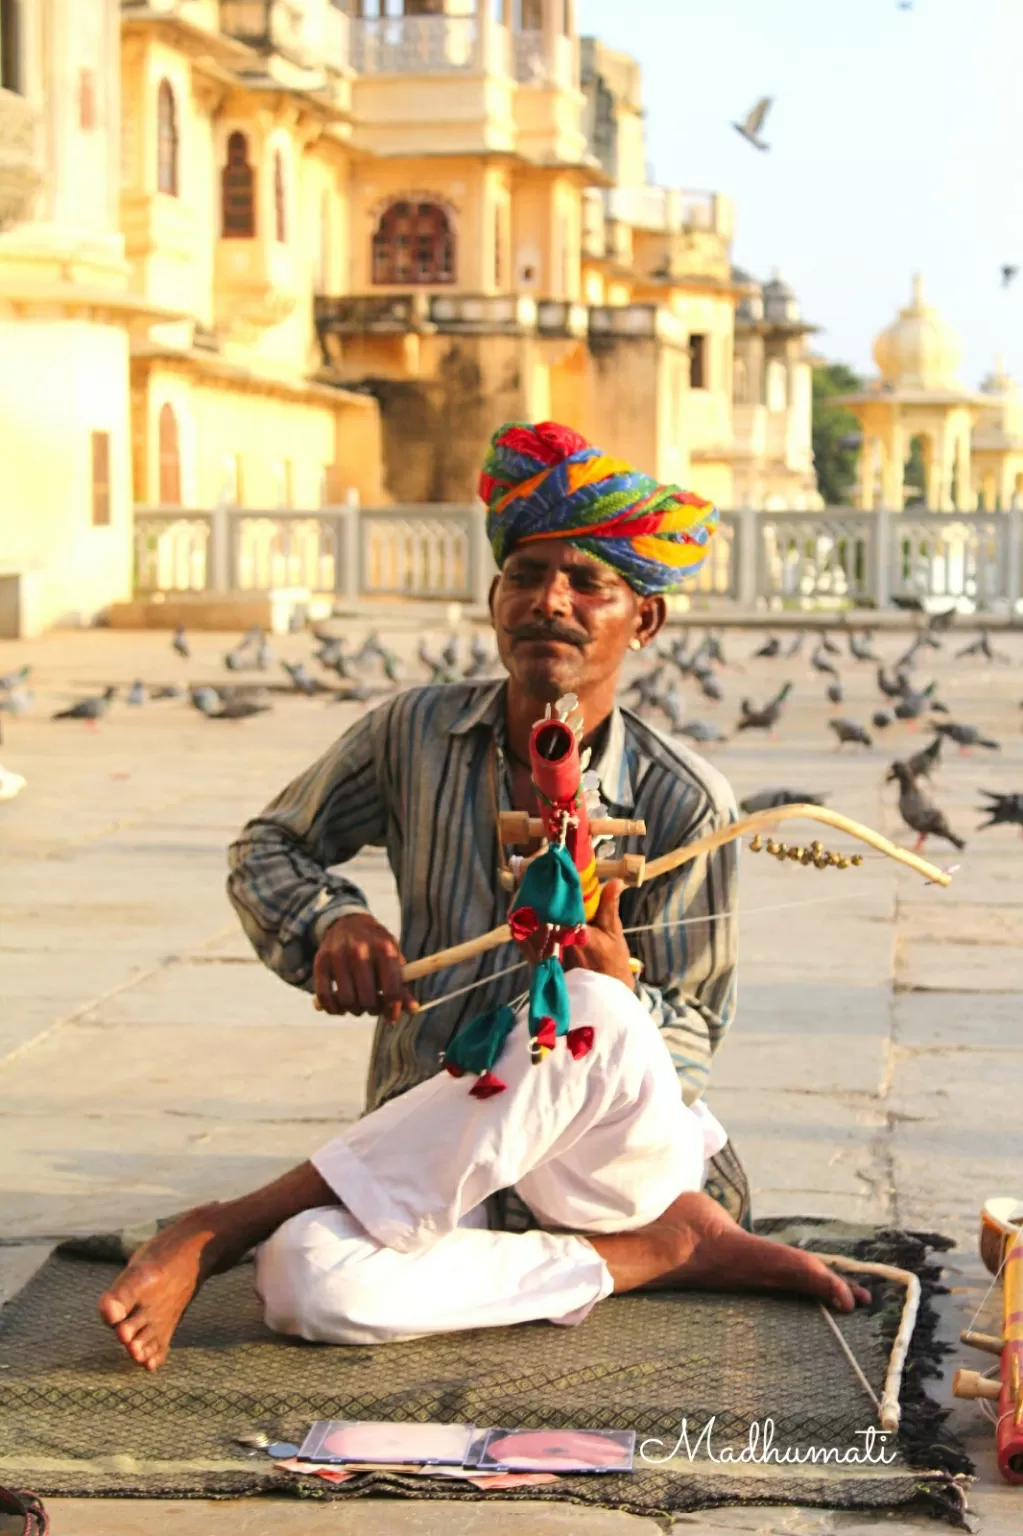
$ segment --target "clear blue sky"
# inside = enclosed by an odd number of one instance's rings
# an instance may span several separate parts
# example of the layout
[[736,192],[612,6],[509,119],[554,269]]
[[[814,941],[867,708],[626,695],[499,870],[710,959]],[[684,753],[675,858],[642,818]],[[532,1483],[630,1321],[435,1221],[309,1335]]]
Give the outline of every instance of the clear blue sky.
[[[823,328],[815,343],[820,352],[872,372],[871,340],[908,299],[912,271],[922,270],[926,293],[960,334],[963,382],[976,385],[1001,350],[1011,371],[1023,382],[1023,0],[916,0],[907,12],[893,0],[580,0],[580,29],[638,57],[643,68],[651,178],[662,184],[725,192],[736,202],[735,262],[765,278],[778,266],[797,290],[805,316]],[[764,134],[771,152],[756,152],[729,127],[763,94],[776,98]],[[1021,273],[1007,293],[1000,288],[1001,263],[1019,263]]]

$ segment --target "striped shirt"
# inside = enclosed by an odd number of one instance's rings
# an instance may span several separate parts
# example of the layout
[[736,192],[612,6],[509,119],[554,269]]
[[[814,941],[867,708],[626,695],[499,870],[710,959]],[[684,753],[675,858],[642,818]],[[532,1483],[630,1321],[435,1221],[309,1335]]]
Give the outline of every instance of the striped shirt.
[[[367,909],[366,898],[342,867],[367,846],[384,848],[398,888],[401,916],[399,946],[408,961],[459,943],[505,923],[514,897],[501,887],[496,809],[512,809],[505,753],[504,682],[425,686],[403,692],[366,715],[244,829],[229,851],[228,893],[260,958],[287,982],[311,991],[313,959],[327,927],[343,914]],[[737,849],[733,843],[623,895],[620,907],[624,928],[654,926],[629,938],[630,950],[644,963],[639,993],[666,1036],[688,1103],[703,1093],[713,1053],[732,1019],[735,1003]],[[727,780],[685,745],[663,736],[626,709],[614,709],[595,747],[593,761],[607,815],[645,820],[646,837],[600,845],[602,857],[642,851],[651,859],[729,823],[736,813]],[[376,1107],[437,1072],[446,1043],[461,1023],[526,991],[525,972],[495,977],[521,957],[510,944],[413,983],[418,1001],[426,1004],[478,981],[484,984],[394,1025],[377,1024],[369,1072],[366,1107]]]

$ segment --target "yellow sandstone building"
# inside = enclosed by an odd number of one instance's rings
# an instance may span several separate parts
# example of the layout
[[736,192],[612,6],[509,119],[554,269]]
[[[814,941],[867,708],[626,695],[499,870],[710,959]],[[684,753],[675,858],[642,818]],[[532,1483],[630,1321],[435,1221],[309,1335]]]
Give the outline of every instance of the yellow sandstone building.
[[471,501],[484,442],[501,419],[557,417],[654,473],[711,496],[723,507],[805,508],[819,505],[812,463],[810,361],[796,297],[779,277],[762,284],[732,266],[733,209],[725,196],[647,185],[640,69],[634,60],[578,35],[574,0],[123,0],[0,0],[0,462],[0,634],[88,619],[132,590],[132,508],[260,509]]

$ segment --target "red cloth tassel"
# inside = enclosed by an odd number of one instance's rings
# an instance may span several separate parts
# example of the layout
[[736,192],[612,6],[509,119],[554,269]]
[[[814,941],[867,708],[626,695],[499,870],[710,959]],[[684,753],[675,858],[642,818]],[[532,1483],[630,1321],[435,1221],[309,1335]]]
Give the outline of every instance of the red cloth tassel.
[[516,909],[509,914],[509,925],[514,941],[521,942],[532,936],[540,925],[536,910],[529,906],[523,906]]
[[479,1077],[476,1083],[470,1090],[470,1095],[480,1099],[485,1099],[505,1091],[507,1085],[488,1070]]
[[575,945],[580,945],[585,944],[587,935],[586,926],[582,926],[568,930],[561,936],[559,941],[563,949],[564,948]]
[[540,1027],[534,1038],[539,1047],[552,1050],[556,1044],[557,1036],[555,1020],[549,1016],[544,1016],[540,1022]]
[[574,1059],[578,1060],[584,1057],[591,1051],[594,1039],[594,1030],[592,1026],[581,1026],[569,1031],[566,1036],[566,1043],[570,1052]]
[[455,1078],[461,1078],[464,1074],[464,1069],[449,1061],[445,1061],[444,1066],[446,1071]]

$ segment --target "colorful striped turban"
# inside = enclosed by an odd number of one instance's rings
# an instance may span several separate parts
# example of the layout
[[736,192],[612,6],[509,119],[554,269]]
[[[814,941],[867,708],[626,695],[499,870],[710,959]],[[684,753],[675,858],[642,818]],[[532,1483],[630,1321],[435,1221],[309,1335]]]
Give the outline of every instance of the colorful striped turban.
[[664,594],[679,588],[703,563],[708,542],[718,525],[719,515],[713,504],[676,486],[661,484],[626,463],[605,454],[573,430],[553,422],[505,424],[493,435],[480,478],[479,493],[487,507],[487,531],[498,567],[518,545],[546,540],[567,540],[577,548],[611,566],[640,595]]

